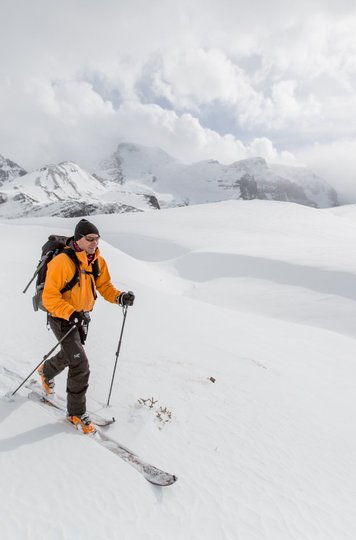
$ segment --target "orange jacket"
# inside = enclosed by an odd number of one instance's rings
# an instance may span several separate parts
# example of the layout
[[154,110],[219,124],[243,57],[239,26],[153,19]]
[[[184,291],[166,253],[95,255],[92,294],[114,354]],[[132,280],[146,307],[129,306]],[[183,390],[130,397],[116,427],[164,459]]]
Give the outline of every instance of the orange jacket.
[[[111,281],[111,279],[106,262],[97,248],[94,259],[98,259],[100,274],[95,283],[93,276],[80,272],[80,276],[79,283],[75,285],[72,289],[61,294],[61,290],[73,277],[75,273],[75,263],[64,253],[59,254],[48,264],[45,284],[42,297],[42,301],[44,306],[51,316],[62,318],[68,320],[71,315],[74,311],[92,311],[95,301],[92,288],[92,283],[94,283],[94,288],[109,302],[115,303],[121,291],[115,288]],[[88,264],[87,255],[85,251],[75,252],[80,264],[80,270],[92,272],[91,264]]]

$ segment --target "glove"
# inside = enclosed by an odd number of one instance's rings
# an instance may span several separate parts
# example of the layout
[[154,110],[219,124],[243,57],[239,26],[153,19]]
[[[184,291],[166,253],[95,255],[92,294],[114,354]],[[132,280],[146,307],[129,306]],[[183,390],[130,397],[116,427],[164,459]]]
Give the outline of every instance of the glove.
[[129,292],[123,292],[119,295],[118,300],[119,305],[124,306],[132,306],[134,302],[135,298],[135,296],[133,292],[131,291],[127,291]]
[[69,324],[74,325],[76,325],[79,333],[81,343],[84,345],[87,337],[88,332],[88,328],[90,321],[90,317],[88,313],[86,312],[80,312],[75,311],[71,315],[69,319]]
[[90,321],[90,318],[88,314],[83,312],[74,311],[69,318],[69,322],[72,326],[73,325],[81,326],[85,324],[87,325]]

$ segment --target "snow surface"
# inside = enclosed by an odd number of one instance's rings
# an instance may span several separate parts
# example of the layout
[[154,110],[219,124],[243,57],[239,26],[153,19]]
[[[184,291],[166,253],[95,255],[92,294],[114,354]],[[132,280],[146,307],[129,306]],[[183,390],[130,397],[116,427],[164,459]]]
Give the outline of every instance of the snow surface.
[[[0,399],[0,509],[1,539],[52,540],[168,540],[354,540],[356,536],[356,437],[355,433],[356,335],[356,206],[321,210],[285,203],[261,201],[233,201],[146,213],[94,217],[102,236],[101,249],[108,262],[113,280],[120,288],[135,290],[137,303],[129,309],[110,410],[105,409],[122,317],[120,308],[98,299],[86,347],[91,363],[90,408],[115,416],[117,420],[109,433],[148,461],[178,476],[177,484],[164,488],[153,487],[126,463],[27,399],[22,389],[13,403]],[[70,234],[77,219],[47,218],[0,221],[3,258],[1,272],[1,327],[0,364],[26,376],[55,342],[45,326],[45,315],[32,312],[31,294],[21,294],[38,260],[39,248],[51,232]],[[14,388],[14,382],[0,374],[0,395]],[[155,417],[159,406],[173,413],[164,424]],[[138,403],[139,398],[158,400],[152,409]],[[65,393],[65,374],[57,378],[58,393]]]

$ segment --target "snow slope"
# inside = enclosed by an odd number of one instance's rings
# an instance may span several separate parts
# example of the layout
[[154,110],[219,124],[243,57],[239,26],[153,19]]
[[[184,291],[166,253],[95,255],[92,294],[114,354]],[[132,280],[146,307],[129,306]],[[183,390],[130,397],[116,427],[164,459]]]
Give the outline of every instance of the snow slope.
[[[95,221],[102,235],[101,249],[108,262],[113,280],[123,289],[134,289],[138,300],[129,311],[109,415],[117,417],[117,423],[110,428],[111,435],[156,465],[178,476],[178,482],[169,488],[154,488],[127,464],[28,400],[22,390],[13,404],[0,399],[1,539],[60,540],[88,539],[161,540],[353,540],[356,535],[356,454],[355,418],[356,259],[356,207],[321,210],[291,204],[262,201],[231,201],[222,203],[136,214],[96,216]],[[45,315],[32,313],[30,297],[20,293],[32,274],[42,242],[50,232],[70,233],[77,219],[47,218],[0,221],[0,230],[8,262],[1,266],[1,327],[0,364],[26,375],[53,344],[53,337],[45,328]],[[86,348],[91,362],[90,406],[99,411],[106,402],[122,318],[121,309],[98,299]],[[173,415],[165,424],[156,417],[158,407],[167,408]],[[0,374],[0,395],[13,388],[13,383]],[[137,402],[141,398],[158,400],[152,409]],[[65,375],[57,378],[58,393],[65,392]]]

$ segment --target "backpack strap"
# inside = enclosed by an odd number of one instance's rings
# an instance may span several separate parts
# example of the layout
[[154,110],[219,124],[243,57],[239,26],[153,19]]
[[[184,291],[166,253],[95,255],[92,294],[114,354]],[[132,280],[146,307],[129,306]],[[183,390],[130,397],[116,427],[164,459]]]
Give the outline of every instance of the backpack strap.
[[[61,290],[61,295],[65,292],[70,291],[78,282],[79,284],[80,272],[84,273],[88,275],[93,275],[95,282],[101,274],[98,259],[95,260],[92,264],[92,270],[93,271],[89,272],[85,270],[81,270],[79,262],[75,252],[72,248],[66,248],[63,252],[71,259],[75,266],[75,273],[73,277]],[[94,299],[98,298],[96,292],[92,279],[91,282],[92,291]]]
[[[95,259],[93,263],[91,264],[92,268],[91,272],[80,270],[83,272],[88,275],[93,275],[94,281],[96,281],[101,274],[98,259]],[[94,299],[96,300],[97,298],[96,290],[93,282],[91,279],[91,286]]]
[[71,259],[75,266],[75,273],[73,277],[61,290],[61,294],[70,290],[79,282],[80,268],[79,262],[76,255],[74,250],[71,248],[67,248],[62,252],[64,253]]
[[101,274],[99,264],[98,258],[97,260],[96,258],[92,264],[92,269],[94,280],[96,281]]

